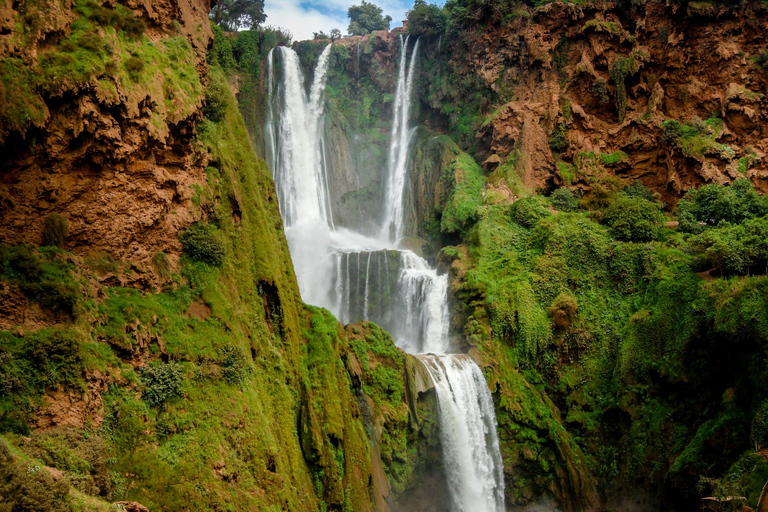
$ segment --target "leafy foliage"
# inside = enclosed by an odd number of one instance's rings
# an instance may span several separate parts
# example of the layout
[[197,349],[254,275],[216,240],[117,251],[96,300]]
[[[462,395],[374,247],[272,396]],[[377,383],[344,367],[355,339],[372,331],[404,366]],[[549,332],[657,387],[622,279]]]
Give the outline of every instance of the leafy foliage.
[[441,35],[445,32],[447,24],[447,16],[440,6],[433,4],[427,4],[425,0],[416,0],[413,8],[408,14],[408,33],[417,37],[433,37]]
[[532,228],[537,222],[551,214],[542,204],[542,203],[537,197],[524,197],[514,202],[511,209],[511,218],[517,223],[527,228]]
[[660,224],[664,218],[658,205],[640,197],[622,195],[606,210],[603,221],[608,227],[612,235],[619,240],[633,242],[646,242],[656,239],[659,233]]
[[465,232],[476,219],[477,211],[482,202],[482,194],[485,183],[485,179],[479,166],[471,156],[464,152],[452,158],[449,164],[443,171],[442,181],[448,193],[448,198],[442,213],[440,226],[443,233],[454,233]]
[[552,150],[556,152],[563,152],[567,150],[569,146],[569,142],[567,136],[567,129],[565,124],[561,123],[555,127],[550,136],[548,140],[549,145]]
[[388,30],[392,19],[389,15],[383,17],[383,9],[366,0],[362,0],[361,4],[350,6],[348,10],[348,16],[351,20],[347,30],[350,35],[365,35],[376,30]]
[[723,223],[738,223],[744,220],[768,215],[768,199],[758,194],[749,179],[742,178],[734,181],[730,186],[714,184],[708,184],[696,189],[691,189],[677,205],[676,212],[679,219],[688,221],[686,231],[695,232],[699,229],[698,223],[702,223],[708,226],[717,226]]
[[264,13],[264,0],[218,0],[211,10],[209,16],[214,23],[220,26],[223,30],[231,32],[237,31],[244,28],[250,30],[254,30],[267,19]]
[[573,191],[566,187],[558,187],[550,196],[550,201],[552,205],[556,210],[564,212],[573,212],[578,210],[579,205],[578,200]]
[[185,252],[193,260],[202,262],[217,267],[223,264],[226,248],[219,232],[215,227],[207,223],[201,222],[197,222],[191,226],[180,235],[180,238]]
[[183,378],[183,371],[182,366],[174,362],[167,363],[155,363],[142,370],[139,375],[144,387],[141,398],[151,406],[163,406],[167,403],[175,399],[183,396],[182,386]]
[[10,512],[22,511],[27,512],[70,512],[71,508],[68,497],[69,485],[66,479],[55,480],[46,470],[38,465],[26,463],[20,460],[15,460],[4,441],[0,439],[0,510]]

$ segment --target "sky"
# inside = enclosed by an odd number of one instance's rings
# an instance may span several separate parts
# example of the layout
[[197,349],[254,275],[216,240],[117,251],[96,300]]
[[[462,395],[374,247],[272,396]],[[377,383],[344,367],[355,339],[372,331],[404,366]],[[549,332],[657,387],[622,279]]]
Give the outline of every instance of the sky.
[[[312,39],[313,33],[323,31],[327,33],[334,28],[341,30],[342,34],[346,34],[349,21],[347,14],[347,10],[351,5],[360,4],[360,0],[265,0],[265,11],[267,18],[265,25],[278,26],[288,29],[293,35],[295,40]],[[392,16],[391,28],[401,26],[407,12],[413,5],[413,0],[372,0],[384,10],[384,15]],[[434,3],[443,4],[442,0]]]

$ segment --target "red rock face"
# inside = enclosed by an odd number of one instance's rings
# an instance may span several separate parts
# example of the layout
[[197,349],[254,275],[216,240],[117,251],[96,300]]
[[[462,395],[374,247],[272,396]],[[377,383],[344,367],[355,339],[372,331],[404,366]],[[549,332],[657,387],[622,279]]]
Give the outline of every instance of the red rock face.
[[[478,133],[479,162],[497,154],[502,162],[515,148],[521,151],[520,167],[526,187],[544,189],[564,183],[557,170],[561,160],[579,167],[580,154],[626,152],[628,160],[577,179],[576,184],[585,188],[600,174],[618,175],[623,180],[639,179],[662,195],[663,199],[673,205],[687,189],[709,182],[725,183],[746,175],[763,191],[768,191],[768,116],[766,109],[768,70],[759,70],[752,59],[768,48],[768,39],[764,28],[768,23],[768,9],[757,6],[735,11],[711,7],[702,12],[690,7],[686,10],[650,1],[635,15],[627,19],[611,8],[553,3],[534,11],[531,17],[517,16],[508,24],[494,25],[471,36],[467,53],[454,56],[456,68],[478,75],[488,87],[498,93],[507,89],[511,98]],[[676,146],[663,143],[661,122],[669,118],[685,122],[721,116],[724,123],[714,143],[732,147],[733,152],[709,148],[701,154],[687,155]],[[626,114],[620,122],[616,98],[617,85],[610,71],[620,57],[634,60],[624,81],[626,89]],[[560,122],[566,125],[569,148],[557,156],[551,151],[546,139]],[[755,157],[746,173],[739,170],[738,159],[749,153]],[[600,98],[595,92],[595,82],[604,80],[609,98]]]
[[[42,127],[28,131],[25,139],[13,134],[0,149],[4,165],[0,177],[0,242],[7,244],[40,244],[44,218],[51,213],[62,213],[69,222],[68,248],[74,252],[105,251],[117,258],[132,261],[140,271],[148,267],[152,256],[161,250],[173,255],[181,251],[176,232],[196,220],[191,198],[193,186],[205,182],[206,155],[195,144],[195,128],[201,117],[202,96],[186,99],[187,104],[180,106],[163,98],[163,82],[145,90],[129,87],[117,77],[106,74],[74,86],[63,80],[54,84],[44,98],[49,114]],[[135,0],[124,3],[147,25],[147,35],[157,45],[170,36],[185,36],[194,50],[195,67],[203,84],[206,75],[205,53],[211,34],[207,15],[210,1],[188,0],[154,2]],[[33,65],[40,50],[56,43],[69,33],[69,25],[76,17],[72,3],[54,1],[50,10],[39,9],[34,15],[32,35],[24,47],[20,46],[11,22],[19,15],[7,1],[0,5],[0,57],[17,57]]]

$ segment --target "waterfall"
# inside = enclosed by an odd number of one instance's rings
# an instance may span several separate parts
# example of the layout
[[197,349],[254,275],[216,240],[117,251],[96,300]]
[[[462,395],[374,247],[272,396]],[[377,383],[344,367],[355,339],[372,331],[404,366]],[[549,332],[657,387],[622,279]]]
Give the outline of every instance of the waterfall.
[[411,56],[410,64],[406,74],[406,66],[407,48],[409,37],[403,38],[400,34],[401,50],[398,71],[398,78],[391,133],[391,140],[388,158],[387,180],[384,221],[382,227],[382,235],[391,242],[395,243],[403,236],[404,222],[404,208],[403,204],[408,151],[413,132],[408,129],[408,124],[411,102],[413,79],[419,40],[415,43]]
[[[332,44],[327,45],[318,59],[308,96],[298,56],[292,49],[280,47],[269,52],[267,66],[268,75],[266,125],[267,157],[274,179],[291,255],[303,301],[329,308],[344,323],[372,320],[391,332],[397,346],[419,358],[432,378],[437,396],[443,456],[454,512],[500,512],[504,510],[504,490],[503,473],[491,394],[477,365],[466,355],[452,354],[449,335],[448,276],[439,274],[422,258],[410,251],[396,248],[405,231],[404,199],[410,141],[416,128],[408,129],[415,65],[419,42],[415,42],[407,67],[408,38],[400,35],[401,50],[388,161],[383,223],[379,237],[374,239],[334,225],[325,155],[326,147],[323,124],[325,83]],[[359,73],[359,42],[357,52]]]
[[[329,261],[330,232],[333,227],[331,204],[324,156],[325,148],[323,123],[325,83],[332,44],[328,44],[319,56],[309,94],[304,90],[305,79],[296,51],[280,46],[270,51],[268,58],[268,97],[266,137],[271,149],[268,154],[290,250],[301,292],[307,303],[322,304],[328,295],[325,275]],[[276,62],[280,58],[282,76],[278,76]]]
[[438,396],[443,455],[450,490],[455,512],[504,512],[504,490],[503,471],[492,398],[482,373],[475,363],[465,355],[421,355],[420,359],[432,378]]

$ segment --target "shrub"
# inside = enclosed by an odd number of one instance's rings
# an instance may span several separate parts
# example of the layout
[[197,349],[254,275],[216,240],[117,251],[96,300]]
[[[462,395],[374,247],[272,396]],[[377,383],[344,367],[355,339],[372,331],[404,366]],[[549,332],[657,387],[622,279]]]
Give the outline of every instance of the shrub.
[[662,138],[664,143],[670,146],[675,145],[677,141],[683,134],[683,125],[679,121],[675,120],[666,120],[662,122],[663,135]]
[[213,122],[220,122],[224,120],[230,99],[230,93],[227,85],[224,79],[219,76],[211,76],[205,92],[205,103],[203,109],[204,116]]
[[573,192],[566,187],[560,187],[553,192],[550,197],[550,201],[555,209],[565,212],[573,212],[577,210],[579,205],[578,200]]
[[61,384],[74,385],[80,380],[83,370],[80,335],[74,331],[51,328],[37,331],[28,335],[24,339],[24,347],[23,357],[31,363],[35,369],[35,375],[42,387],[49,387]]
[[563,152],[568,149],[569,145],[567,134],[567,129],[564,123],[560,123],[555,127],[548,140],[548,144],[552,150],[559,153]]
[[245,380],[248,375],[252,374],[253,369],[245,354],[237,348],[232,346],[226,346],[222,351],[223,354],[222,369],[223,367],[222,376],[227,383],[232,384],[238,384]]
[[712,226],[716,226],[723,222],[737,224],[746,219],[768,215],[768,199],[758,194],[749,179],[742,178],[735,181],[730,185],[707,184],[698,189],[689,190],[683,199],[678,204],[676,212],[679,217],[685,217]]
[[601,78],[597,78],[592,85],[592,91],[599,101],[600,105],[605,105],[609,102],[610,98],[609,96],[606,82]]
[[144,67],[144,62],[140,59],[136,57],[132,56],[125,60],[124,65],[125,68],[133,80],[137,80],[138,77]]
[[514,202],[511,208],[511,216],[513,221],[527,228],[531,228],[541,219],[550,215],[550,213],[541,203],[536,197],[525,197]]
[[643,199],[647,200],[652,202],[656,200],[656,195],[650,190],[639,180],[634,180],[632,184],[628,185],[623,188],[621,193],[626,196],[631,197]]
[[103,42],[101,38],[98,34],[91,32],[80,37],[78,44],[81,47],[89,51],[96,53],[100,53],[103,48]]
[[71,508],[68,499],[69,488],[68,481],[63,478],[55,481],[46,469],[20,460],[15,460],[3,440],[0,440],[0,510],[4,512],[70,512]]
[[184,251],[193,260],[203,262],[213,266],[222,266],[226,251],[224,243],[221,236],[215,228],[209,224],[201,222],[197,222],[184,231],[180,236]]
[[43,232],[43,245],[48,246],[63,247],[68,231],[68,223],[65,217],[57,213],[52,213],[45,218]]
[[78,300],[78,287],[71,275],[68,265],[57,259],[46,261],[38,257],[32,249],[26,246],[12,247],[5,247],[0,244],[0,276],[17,283],[22,292],[30,299],[45,307],[72,315]]
[[140,373],[140,379],[144,385],[144,389],[142,393],[142,398],[149,406],[163,406],[172,400],[183,396],[182,388],[183,372],[181,366],[174,362],[167,363],[155,363],[146,368],[142,369]]
[[764,401],[756,412],[751,425],[751,433],[750,438],[752,443],[757,451],[768,444],[768,400]]
[[24,451],[33,457],[40,460],[46,465],[68,472],[71,484],[81,491],[91,495],[109,496],[112,488],[111,473],[107,463],[107,454],[105,445],[101,437],[72,428],[61,427],[32,433],[29,441],[25,444]]
[[768,72],[768,50],[763,50],[756,56],[752,58],[753,61],[758,69],[764,72]]
[[647,242],[657,238],[660,224],[664,218],[659,205],[641,198],[622,195],[606,210],[603,221],[608,227],[611,234],[618,240],[632,242]]
[[554,300],[549,309],[549,313],[557,328],[565,328],[569,326],[574,318],[578,310],[578,304],[575,298],[569,293],[565,292],[561,292]]

